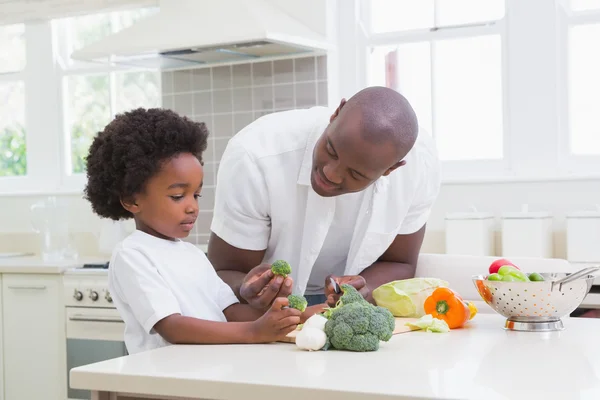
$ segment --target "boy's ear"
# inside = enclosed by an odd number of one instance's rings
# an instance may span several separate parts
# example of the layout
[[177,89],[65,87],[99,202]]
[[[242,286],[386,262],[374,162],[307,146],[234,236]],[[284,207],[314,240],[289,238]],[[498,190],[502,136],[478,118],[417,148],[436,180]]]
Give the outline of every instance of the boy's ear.
[[136,199],[132,196],[130,197],[124,198],[120,198],[120,202],[123,207],[128,211],[134,214],[138,213],[140,210],[140,208],[136,201]]

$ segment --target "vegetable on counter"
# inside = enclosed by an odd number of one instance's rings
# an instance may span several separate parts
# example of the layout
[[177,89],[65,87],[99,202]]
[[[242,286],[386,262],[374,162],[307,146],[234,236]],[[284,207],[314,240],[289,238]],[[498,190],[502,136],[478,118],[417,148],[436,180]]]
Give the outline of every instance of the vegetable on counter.
[[280,275],[284,277],[284,278],[288,276],[291,272],[291,267],[289,263],[283,260],[278,260],[274,262],[273,262],[271,266],[271,271],[276,275]]
[[315,351],[321,350],[326,345],[327,337],[324,331],[325,324],[328,320],[319,314],[315,314],[307,319],[302,328],[302,329],[296,336],[295,342],[297,347],[304,350]]
[[471,313],[469,308],[458,294],[451,289],[442,287],[435,290],[426,300],[424,306],[426,314],[430,314],[434,317],[446,321],[450,329],[460,328],[470,319]]
[[289,307],[292,308],[296,309],[302,312],[306,310],[308,303],[305,297],[304,296],[292,294],[288,296]]
[[329,347],[340,350],[362,352],[379,350],[379,341],[389,341],[395,328],[395,319],[391,312],[385,308],[373,305],[365,300],[356,290],[353,286],[345,284],[341,286],[343,294],[335,307],[326,310],[325,315],[328,319],[324,328],[328,342],[325,346],[325,350]]
[[436,318],[434,318],[431,314],[427,314],[418,320],[414,322],[407,322],[406,325],[415,330],[419,329],[427,332],[442,333],[446,333],[450,331],[450,329],[446,321]]
[[473,319],[473,317],[477,314],[478,310],[474,303],[470,302],[467,302],[467,307],[469,308],[470,314],[469,320]]
[[426,314],[423,306],[426,299],[439,287],[449,287],[448,282],[435,278],[411,278],[413,279],[398,280],[384,284],[373,290],[372,295],[377,305],[388,309],[396,317],[409,317],[420,318]]

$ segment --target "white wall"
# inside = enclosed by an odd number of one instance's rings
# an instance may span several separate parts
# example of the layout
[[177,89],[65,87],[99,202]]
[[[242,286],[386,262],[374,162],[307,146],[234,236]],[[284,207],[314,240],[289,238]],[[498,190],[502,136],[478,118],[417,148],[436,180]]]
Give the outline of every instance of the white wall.
[[[434,207],[428,226],[428,232],[424,244],[423,251],[440,253],[445,251],[444,236],[445,215],[449,212],[468,211],[471,204],[475,205],[479,211],[493,212],[499,217],[504,211],[519,211],[522,204],[528,204],[530,210],[543,210],[554,214],[554,229],[555,235],[554,256],[558,258],[566,258],[565,243],[565,214],[571,211],[582,210],[593,210],[596,204],[600,204],[600,180],[580,180],[580,181],[501,183],[449,184],[443,185],[438,199]],[[501,254],[501,243],[498,237],[496,244],[497,254]],[[498,218],[497,225],[499,231],[500,223]]]
[[[433,210],[423,248],[424,252],[444,253],[445,249],[444,238],[444,218],[446,213],[467,210],[472,203],[480,210],[492,212],[498,215],[506,211],[518,211],[523,203],[528,203],[531,210],[545,210],[554,214],[555,245],[554,257],[565,258],[565,213],[575,210],[590,210],[600,203],[600,180],[545,182],[454,184],[444,184]],[[37,251],[36,235],[31,230],[29,206],[42,198],[37,196],[9,196],[0,198],[0,251]],[[69,222],[73,228],[77,246],[81,254],[95,255],[97,251],[96,240],[93,232],[99,232],[99,219],[93,215],[87,202],[79,195],[64,196],[72,203],[73,211]],[[497,252],[501,249],[501,242],[497,240]]]

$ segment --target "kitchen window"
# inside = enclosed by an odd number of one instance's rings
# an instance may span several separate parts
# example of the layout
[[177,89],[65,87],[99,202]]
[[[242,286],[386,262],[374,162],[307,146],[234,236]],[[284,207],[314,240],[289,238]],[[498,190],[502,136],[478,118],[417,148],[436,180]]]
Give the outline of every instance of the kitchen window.
[[0,26],[0,99],[2,106],[0,110],[0,195],[46,194],[71,192],[80,193],[85,185],[84,162],[92,137],[118,113],[136,107],[160,106],[160,74],[155,71],[76,62],[68,57],[73,50],[130,25],[135,21],[157,11],[157,7],[124,9],[110,12],[82,15],[49,21],[45,20],[28,21],[23,24]]
[[156,12],[157,8],[130,10],[62,19],[55,22],[55,30],[59,38],[60,59],[64,69],[63,78],[64,125],[66,138],[65,164],[68,175],[74,175],[77,182],[82,182],[86,155],[93,138],[116,114],[138,107],[150,108],[160,106],[160,72],[147,70],[127,69],[116,67],[99,66],[94,64],[74,61],[69,56],[73,51],[129,26],[139,19]]
[[415,109],[421,128],[435,138],[441,160],[449,162],[476,161],[491,161],[501,165],[505,157],[504,144],[505,133],[503,95],[503,34],[504,0],[481,1],[473,0],[448,1],[442,0],[371,0],[363,15],[362,19],[369,33],[367,41],[368,64],[367,68],[368,84],[394,88],[407,97]]
[[600,165],[600,115],[598,111],[598,94],[600,90],[600,56],[598,52],[598,44],[600,40],[600,0],[571,0],[567,20],[568,24],[566,36],[567,51],[566,68],[568,123],[567,131],[569,132],[568,141],[564,147],[569,150],[567,156],[572,168],[582,167],[591,168],[591,164]]
[[25,111],[25,90],[23,78],[23,71],[26,65],[25,44],[25,29],[23,24],[0,27],[0,79],[0,138],[0,177],[8,177],[23,176],[27,174]]
[[381,85],[397,89],[407,97],[415,109],[421,126],[435,138],[443,165],[444,183],[469,183],[503,181],[534,181],[600,178],[600,118],[595,108],[594,95],[600,91],[600,61],[596,50],[600,34],[600,0],[452,0],[349,0],[338,5],[337,51],[339,56],[333,67],[337,81],[330,80],[334,94],[347,97],[366,85]]

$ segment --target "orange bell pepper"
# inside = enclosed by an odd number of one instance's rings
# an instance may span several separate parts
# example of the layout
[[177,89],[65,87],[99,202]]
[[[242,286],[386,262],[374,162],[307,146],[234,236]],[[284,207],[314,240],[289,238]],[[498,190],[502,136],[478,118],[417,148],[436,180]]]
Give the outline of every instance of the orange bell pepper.
[[439,287],[425,300],[424,309],[426,314],[430,314],[434,317],[446,321],[450,329],[453,329],[461,327],[469,320],[471,313],[468,307],[459,295],[449,288],[443,287]]

